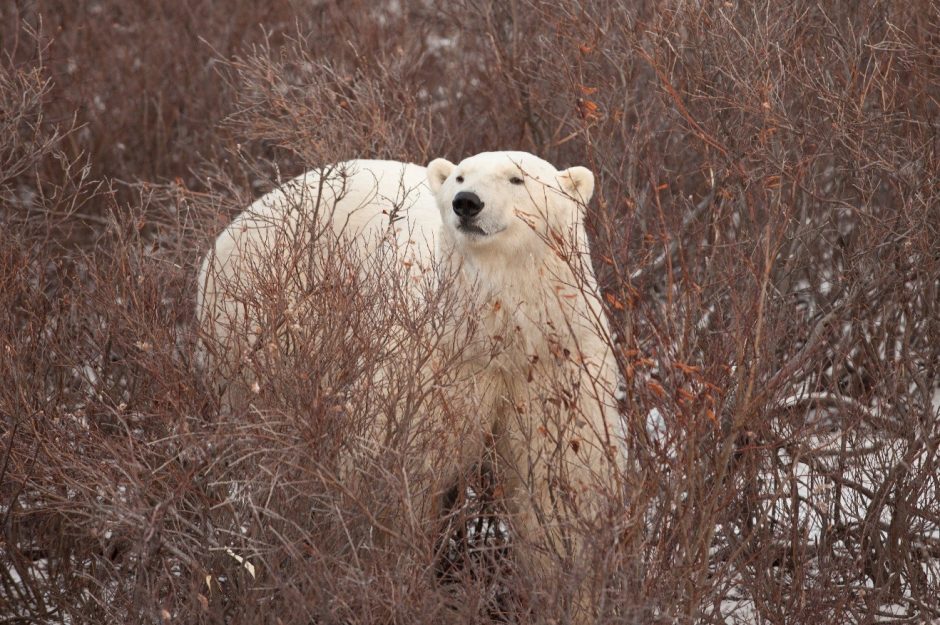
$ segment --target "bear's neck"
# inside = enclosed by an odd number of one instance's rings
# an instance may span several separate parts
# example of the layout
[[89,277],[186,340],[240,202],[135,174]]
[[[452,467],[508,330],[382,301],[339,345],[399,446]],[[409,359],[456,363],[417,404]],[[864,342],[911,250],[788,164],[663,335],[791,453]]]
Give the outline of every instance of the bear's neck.
[[593,424],[605,423],[604,431],[618,431],[620,421],[614,394],[619,380],[619,371],[611,344],[608,323],[600,301],[585,241],[569,254],[558,254],[546,245],[540,250],[529,250],[524,254],[487,256],[462,252],[449,237],[446,231],[439,238],[440,267],[448,272],[446,276],[468,301],[464,314],[451,320],[456,335],[470,338],[460,360],[481,393],[480,400],[498,421],[505,410],[540,410],[554,400],[566,397],[577,405],[571,414],[580,414]]
[[515,368],[522,367],[533,361],[550,361],[565,353],[580,361],[581,354],[606,354],[609,350],[607,322],[598,295],[587,249],[573,249],[568,253],[558,253],[545,244],[508,253],[494,254],[478,254],[459,249],[449,232],[441,231],[440,250],[458,286],[472,302],[481,323],[484,338],[504,353],[503,364]]

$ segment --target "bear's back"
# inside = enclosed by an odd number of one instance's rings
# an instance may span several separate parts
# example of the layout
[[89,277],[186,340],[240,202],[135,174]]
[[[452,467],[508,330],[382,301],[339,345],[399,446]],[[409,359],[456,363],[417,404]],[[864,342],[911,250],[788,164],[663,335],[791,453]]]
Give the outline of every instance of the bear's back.
[[218,238],[216,248],[217,255],[226,247],[257,253],[280,243],[278,236],[287,235],[293,244],[315,231],[315,224],[331,226],[324,232],[332,232],[336,239],[355,243],[355,250],[361,253],[373,251],[387,234],[393,220],[397,232],[410,231],[432,241],[441,223],[440,216],[426,183],[426,168],[417,165],[392,161],[370,160],[352,160],[306,172],[258,199],[234,220]]
[[[287,275],[312,275],[305,271],[292,271],[299,259],[339,253],[366,268],[389,262],[399,262],[415,280],[433,273],[436,236],[442,220],[426,181],[426,168],[414,164],[377,160],[351,160],[306,172],[259,198],[233,220],[218,237],[203,261],[199,276],[197,314],[203,328],[218,339],[225,340],[233,329],[248,320],[250,328],[255,314],[244,302]],[[307,289],[304,284],[282,284],[282,294],[290,298]]]

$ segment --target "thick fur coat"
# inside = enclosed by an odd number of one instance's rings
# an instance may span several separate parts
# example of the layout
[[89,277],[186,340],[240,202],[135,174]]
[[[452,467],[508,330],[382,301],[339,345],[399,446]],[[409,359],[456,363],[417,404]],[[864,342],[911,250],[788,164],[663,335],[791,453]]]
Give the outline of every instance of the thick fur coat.
[[[342,241],[349,254],[361,261],[398,262],[407,268],[403,278],[417,300],[425,296],[430,285],[445,281],[460,294],[459,306],[441,312],[452,340],[442,341],[433,361],[458,364],[449,393],[464,397],[475,409],[449,438],[453,461],[420,509],[431,515],[440,514],[440,498],[470,466],[484,461],[493,467],[503,487],[517,545],[531,545],[529,560],[539,565],[551,552],[578,559],[586,526],[601,512],[616,486],[623,432],[614,397],[619,375],[591,263],[584,225],[585,208],[593,193],[594,176],[582,166],[560,171],[540,158],[521,152],[491,152],[470,157],[456,164],[438,158],[425,167],[395,162],[355,160],[306,174],[259,199],[220,234],[203,263],[199,278],[198,316],[207,337],[209,361],[219,376],[231,382],[242,376],[239,364],[278,320],[259,318],[250,303],[264,284],[263,299],[287,299],[287,311],[319,275],[306,270],[298,279],[287,279],[299,253],[315,255],[324,236]],[[460,358],[454,360],[447,352],[459,343]],[[575,609],[584,619],[589,611],[583,604]],[[427,410],[425,418],[434,419],[438,412]]]

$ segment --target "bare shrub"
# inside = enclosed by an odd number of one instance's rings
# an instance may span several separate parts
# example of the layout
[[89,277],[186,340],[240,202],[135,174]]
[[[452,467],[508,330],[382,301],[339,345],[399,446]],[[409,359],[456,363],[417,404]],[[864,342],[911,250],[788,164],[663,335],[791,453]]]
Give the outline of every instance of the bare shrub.
[[[590,575],[596,622],[923,622],[938,618],[938,396],[940,275],[937,141],[940,23],[936,3],[698,2],[595,0],[573,4],[525,0],[509,2],[190,3],[185,7],[103,2],[9,4],[1,7],[0,120],[0,373],[0,521],[0,612],[6,619],[45,622],[551,622],[561,614],[581,576]],[[373,309],[376,288],[335,266],[335,287],[312,308],[301,350],[263,363],[253,409],[229,412],[197,363],[193,321],[196,263],[214,235],[254,197],[301,171],[351,157],[384,157],[423,163],[437,156],[457,158],[486,149],[525,149],[561,165],[586,164],[599,181],[588,215],[593,255],[625,382],[622,404],[631,463],[607,520],[580,530],[592,540],[578,567],[559,557],[541,574],[522,575],[487,458],[454,494],[447,531],[407,513],[408,490],[425,486],[447,459],[418,421],[401,426],[413,436],[372,454],[355,434],[409,392],[420,344],[392,345]],[[403,355],[393,384],[364,389],[362,371]],[[351,480],[337,466],[345,453],[359,459]],[[418,316],[439,314],[447,303],[430,297]]]

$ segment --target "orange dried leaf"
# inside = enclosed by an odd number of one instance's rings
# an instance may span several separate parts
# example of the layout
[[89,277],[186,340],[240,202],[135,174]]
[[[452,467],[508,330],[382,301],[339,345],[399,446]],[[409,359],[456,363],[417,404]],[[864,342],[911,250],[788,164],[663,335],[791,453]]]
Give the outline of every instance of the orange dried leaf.
[[616,310],[624,310],[624,306],[622,302],[613,294],[608,292],[605,297],[610,305]]
[[598,106],[594,101],[579,98],[577,103],[580,115],[586,119],[594,119],[598,117]]
[[662,385],[654,380],[648,380],[647,383],[648,388],[655,394],[662,399],[666,396],[666,392]]
[[710,382],[706,381],[702,382],[704,383],[705,387],[721,395],[723,390],[716,385]]

